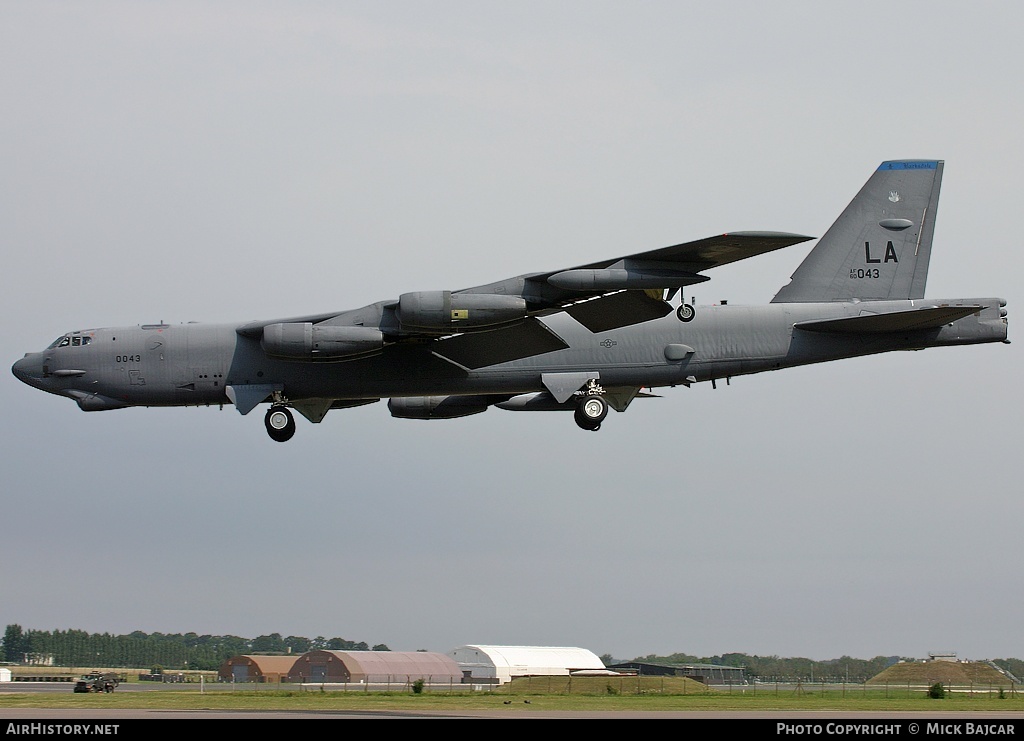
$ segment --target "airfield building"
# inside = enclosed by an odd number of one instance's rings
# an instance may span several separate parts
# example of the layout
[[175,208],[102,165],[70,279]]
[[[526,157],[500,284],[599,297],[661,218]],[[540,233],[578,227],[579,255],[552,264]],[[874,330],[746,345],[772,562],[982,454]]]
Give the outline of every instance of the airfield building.
[[457,663],[444,654],[421,651],[406,652],[396,651],[345,651],[315,650],[306,653],[294,660],[287,677],[292,682],[394,684],[414,682],[421,679],[430,684],[461,684],[463,674]]
[[587,649],[572,647],[505,646],[486,645],[465,645],[452,650],[448,654],[458,665],[462,671],[465,682],[474,682],[502,684],[516,677],[535,676],[564,676],[576,671],[605,670],[604,664],[597,655]]
[[230,658],[221,665],[218,674],[219,680],[227,682],[280,682],[286,679],[289,672],[295,661],[295,655],[239,655]]

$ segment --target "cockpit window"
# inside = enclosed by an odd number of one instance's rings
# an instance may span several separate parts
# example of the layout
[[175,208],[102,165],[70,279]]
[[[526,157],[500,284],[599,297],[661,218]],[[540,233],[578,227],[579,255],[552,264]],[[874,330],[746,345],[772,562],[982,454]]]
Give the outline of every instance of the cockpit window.
[[53,342],[47,349],[60,348],[71,346],[74,347],[84,346],[91,343],[93,337],[80,335],[64,335]]

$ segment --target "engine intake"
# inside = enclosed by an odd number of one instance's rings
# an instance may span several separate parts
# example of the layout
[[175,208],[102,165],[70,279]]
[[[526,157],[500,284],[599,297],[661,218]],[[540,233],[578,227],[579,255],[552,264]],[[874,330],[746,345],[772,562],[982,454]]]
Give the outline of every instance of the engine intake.
[[383,346],[383,334],[379,329],[370,327],[317,325],[307,322],[305,323],[283,323],[271,324],[264,328],[261,345],[267,354],[275,357],[308,359],[313,358],[341,358],[364,354],[381,350]]
[[421,331],[432,331],[444,334],[489,329],[524,319],[527,315],[526,301],[519,296],[488,294],[456,293],[449,291],[408,292],[399,297],[397,315],[403,328]]

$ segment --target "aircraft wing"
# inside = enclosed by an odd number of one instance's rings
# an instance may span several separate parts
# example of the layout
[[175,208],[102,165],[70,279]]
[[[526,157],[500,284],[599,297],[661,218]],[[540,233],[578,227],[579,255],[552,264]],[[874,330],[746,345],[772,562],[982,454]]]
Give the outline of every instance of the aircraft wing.
[[652,297],[662,298],[666,289],[670,291],[670,297],[682,287],[710,280],[702,271],[814,239],[808,236],[778,232],[734,232],[653,250],[607,259],[559,270],[526,274],[488,284],[451,292],[453,309],[458,300],[481,301],[480,296],[503,297],[518,297],[525,301],[528,315],[542,315],[584,300],[623,290],[650,291]]
[[565,310],[594,332],[632,325],[663,316],[671,310],[663,299],[665,289],[672,295],[682,287],[710,280],[700,272],[812,239],[802,235],[774,232],[736,232],[550,272],[526,274],[485,285],[454,291],[441,290],[404,293],[396,300],[383,301],[354,310],[248,323],[236,327],[238,334],[258,341],[270,356],[299,360],[342,360],[379,352],[389,343],[426,340],[483,333],[528,323],[511,336],[501,339],[514,341],[518,348],[505,347],[496,339],[444,343],[443,357],[468,368],[551,351],[559,342],[526,320]]
[[235,331],[240,335],[252,338],[260,338],[265,327],[272,324],[281,323],[297,324],[298,323],[307,323],[316,324],[333,319],[339,316],[339,312],[331,312],[297,317],[283,318],[268,320],[254,320],[238,326]]
[[706,270],[810,240],[808,236],[775,232],[735,232],[630,255],[595,262],[564,270],[527,276],[527,282],[534,284],[543,284],[571,291],[579,298],[618,289],[671,289],[706,281],[709,277],[699,274]]
[[656,262],[671,265],[674,269],[698,272],[814,239],[808,236],[779,232],[759,232],[745,231],[723,234],[703,239],[579,266],[584,269],[609,268],[621,263],[638,262]]

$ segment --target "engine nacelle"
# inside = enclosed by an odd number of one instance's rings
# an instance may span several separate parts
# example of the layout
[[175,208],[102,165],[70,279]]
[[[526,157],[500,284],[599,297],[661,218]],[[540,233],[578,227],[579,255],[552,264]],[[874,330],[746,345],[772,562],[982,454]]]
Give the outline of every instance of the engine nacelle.
[[369,353],[381,350],[383,346],[383,334],[379,329],[370,327],[317,325],[307,322],[305,323],[279,323],[266,326],[263,331],[261,345],[267,354],[275,357],[305,359],[324,358],[341,358]]
[[397,315],[402,327],[406,329],[431,331],[445,334],[487,329],[524,319],[527,315],[526,301],[518,296],[491,294],[453,293],[449,291],[408,292],[399,297]]
[[450,396],[395,397],[389,400],[388,407],[392,417],[408,419],[448,419],[467,416],[486,411],[489,405],[485,397],[465,395]]

